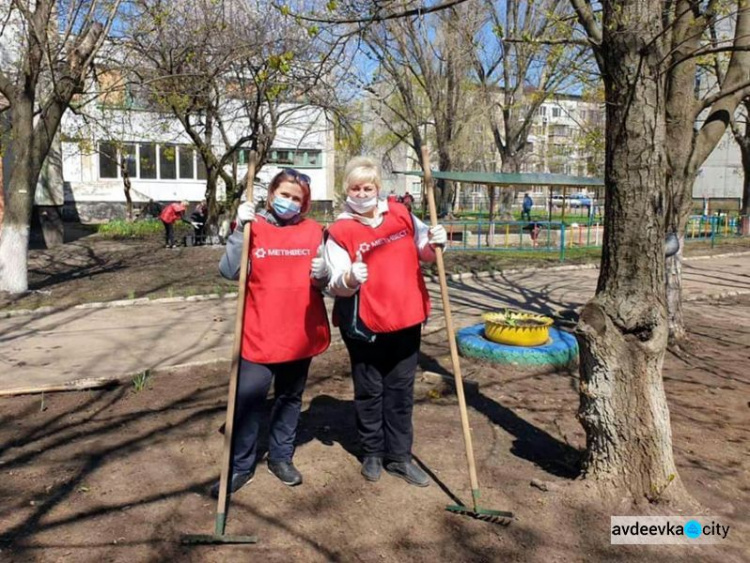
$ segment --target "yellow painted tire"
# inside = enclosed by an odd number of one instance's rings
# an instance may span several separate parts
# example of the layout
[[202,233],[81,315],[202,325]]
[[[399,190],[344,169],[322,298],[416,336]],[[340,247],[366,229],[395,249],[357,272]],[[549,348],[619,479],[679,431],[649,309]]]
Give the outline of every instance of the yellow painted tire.
[[[549,328],[553,323],[553,319],[542,315],[519,312],[510,312],[506,313],[486,313],[482,317],[485,322],[485,337],[492,342],[514,346],[531,347],[543,345],[549,341]],[[523,321],[526,320],[534,320],[541,324],[534,326],[513,326],[513,321]]]

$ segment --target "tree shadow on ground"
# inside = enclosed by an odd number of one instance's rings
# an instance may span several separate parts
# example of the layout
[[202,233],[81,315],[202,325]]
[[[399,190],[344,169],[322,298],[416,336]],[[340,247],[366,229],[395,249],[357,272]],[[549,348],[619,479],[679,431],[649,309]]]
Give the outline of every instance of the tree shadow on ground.
[[[464,384],[467,406],[483,415],[493,424],[515,437],[511,453],[536,465],[552,475],[568,479],[574,479],[580,476],[580,463],[582,452],[555,437],[519,416],[510,409],[483,393],[474,385]],[[443,368],[436,359],[420,352],[419,364],[422,368],[439,374],[455,389],[455,382],[453,374]]]

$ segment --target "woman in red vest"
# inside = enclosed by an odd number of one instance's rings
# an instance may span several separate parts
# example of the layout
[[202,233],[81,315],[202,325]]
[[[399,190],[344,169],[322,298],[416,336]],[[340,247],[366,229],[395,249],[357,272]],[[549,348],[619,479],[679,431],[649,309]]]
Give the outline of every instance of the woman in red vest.
[[412,414],[414,381],[421,338],[421,326],[429,314],[430,304],[419,262],[433,262],[435,258],[434,246],[446,244],[447,236],[443,226],[429,228],[399,203],[380,200],[381,181],[378,166],[370,158],[358,157],[346,164],[344,186],[347,197],[344,210],[330,227],[326,248],[326,261],[331,271],[330,291],[335,295],[334,322],[339,327],[351,359],[358,433],[363,457],[361,471],[366,480],[377,481],[383,469],[413,485],[428,486],[428,476],[410,459],[413,436]]
[[[233,460],[230,489],[233,493],[254,477],[261,410],[273,381],[275,398],[270,420],[268,470],[289,487],[302,484],[302,476],[292,462],[303,393],[312,357],[326,350],[330,342],[330,330],[321,291],[329,281],[329,272],[323,256],[323,230],[320,224],[304,217],[311,205],[309,177],[292,169],[285,169],[274,177],[269,187],[267,206],[256,214],[252,203],[246,202],[238,207],[236,229],[228,240],[226,251],[220,263],[220,272],[225,278],[238,279],[242,255],[243,225],[251,221],[250,267],[248,275],[237,400],[233,439]],[[210,492],[218,497],[218,482]]]

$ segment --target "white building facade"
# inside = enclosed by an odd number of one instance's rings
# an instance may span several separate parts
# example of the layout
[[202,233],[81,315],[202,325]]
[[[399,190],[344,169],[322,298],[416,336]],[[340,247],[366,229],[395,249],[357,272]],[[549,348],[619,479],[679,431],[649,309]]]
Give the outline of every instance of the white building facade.
[[[184,200],[195,202],[204,199],[206,190],[206,168],[178,119],[152,111],[119,109],[103,111],[95,118],[106,127],[92,127],[89,121],[71,112],[66,113],[61,128],[61,157],[65,215],[86,222],[96,222],[124,216],[125,202],[123,167],[130,179],[132,202],[138,207],[151,201],[163,203]],[[333,134],[322,111],[307,107],[297,109],[287,108],[291,117],[280,126],[266,165],[256,175],[265,184],[282,168],[292,167],[310,176],[312,197],[321,206],[333,200]],[[231,143],[241,137],[248,126],[238,119],[232,122],[227,132]],[[245,175],[248,150],[242,149],[237,152],[237,178]],[[225,194],[224,185],[220,179],[217,199],[222,200]],[[217,145],[215,154],[221,154],[224,148]],[[231,162],[225,169],[232,175]]]

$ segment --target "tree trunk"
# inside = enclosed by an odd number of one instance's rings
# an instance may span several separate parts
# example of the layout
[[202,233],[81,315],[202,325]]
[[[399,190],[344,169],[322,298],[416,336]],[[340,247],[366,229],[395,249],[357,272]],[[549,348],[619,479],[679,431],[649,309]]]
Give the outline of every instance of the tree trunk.
[[[746,235],[750,234],[750,219],[748,215],[750,212],[750,124],[746,124],[744,137],[737,142],[740,148],[743,170],[743,189],[740,212],[740,220],[741,234]],[[750,108],[746,107],[749,112]]]
[[[503,221],[513,221],[512,206],[515,200],[515,190],[512,188],[499,188],[499,194],[498,209],[499,219]],[[518,173],[520,169],[520,162],[517,154],[506,153],[502,155],[502,161],[501,172],[506,173]]]
[[[666,290],[669,337],[669,345],[676,348],[688,341],[688,334],[685,327],[682,298],[682,267],[685,231],[689,217],[689,212],[681,208],[692,205],[692,198],[680,197],[672,195],[671,204],[679,207],[675,212],[667,214],[669,223],[665,231],[674,231],[678,238],[680,247],[677,253],[666,259]],[[667,181],[667,194],[691,194],[695,180],[694,176],[685,177],[679,170],[675,170],[673,165],[671,177]]]
[[22,293],[28,289],[27,263],[30,223],[36,185],[41,168],[41,162],[36,163],[33,157],[33,127],[31,103],[17,102],[12,110],[13,136],[9,147],[12,155],[14,164],[7,188],[6,205],[0,238],[0,290],[12,293]]
[[207,168],[207,183],[205,197],[207,203],[208,211],[207,210],[206,224],[204,228],[215,223],[219,213],[219,208],[216,196],[217,192],[219,172],[218,168]]
[[133,206],[131,194],[131,182],[127,168],[124,158],[121,167],[121,172],[122,176],[124,193],[126,201],[126,219],[129,223],[133,221]]
[[664,106],[665,83],[659,66],[665,54],[659,38],[661,27],[659,0],[633,0],[613,5],[604,3],[604,46],[602,52],[607,109],[605,184],[607,192],[604,237],[600,273],[595,297],[583,309],[576,331],[581,347],[579,418],[587,434],[587,448],[583,464],[584,474],[615,493],[626,491],[634,500],[670,498],[683,492],[673,457],[670,418],[662,381],[662,368],[668,337],[665,287],[664,236],[665,145],[666,125]]
[[[493,223],[495,216],[495,205],[497,198],[497,186],[491,185],[487,187],[489,194],[489,212],[488,216],[489,226],[487,234],[486,240],[488,247],[492,246],[492,240],[494,236],[494,230]],[[478,234],[481,236],[481,233]]]
[[[4,165],[2,155],[3,155],[2,146],[0,146],[0,232],[2,232],[2,227],[4,214],[5,204],[4,175]],[[0,122],[0,128],[2,125]]]
[[[452,182],[441,179],[437,181],[437,189],[439,194],[438,209],[438,213],[440,217],[444,217],[448,213],[452,200]],[[441,149],[439,152],[439,171],[451,171],[451,160],[449,154]]]
[[684,323],[682,300],[682,267],[684,243],[684,230],[678,234],[678,238],[680,247],[677,253],[666,259],[666,287],[668,318],[669,336],[669,345],[677,347],[682,343],[686,342],[688,338]]

